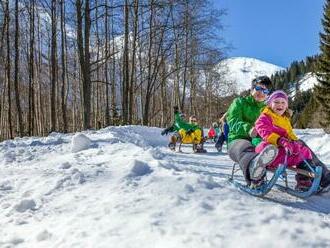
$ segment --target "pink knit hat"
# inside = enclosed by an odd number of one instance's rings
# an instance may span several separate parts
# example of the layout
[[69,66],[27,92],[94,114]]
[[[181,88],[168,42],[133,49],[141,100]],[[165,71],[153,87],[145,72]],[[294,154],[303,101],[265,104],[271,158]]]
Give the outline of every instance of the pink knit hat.
[[281,90],[276,90],[278,91],[274,91],[268,98],[266,102],[268,106],[269,105],[274,101],[274,100],[278,98],[282,98],[286,100],[287,104],[288,102],[288,96],[285,92]]

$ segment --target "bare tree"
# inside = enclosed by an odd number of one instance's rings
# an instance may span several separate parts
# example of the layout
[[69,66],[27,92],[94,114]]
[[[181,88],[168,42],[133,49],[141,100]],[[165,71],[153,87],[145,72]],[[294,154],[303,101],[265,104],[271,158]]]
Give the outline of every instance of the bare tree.
[[[80,0],[76,0],[77,24],[77,39],[79,59],[82,76],[82,85],[83,107],[83,129],[89,129],[91,126],[90,120],[91,110],[91,84],[90,63],[90,28],[91,24],[90,13],[90,7],[89,0],[85,0],[84,15],[82,12],[82,3]],[[83,29],[83,15],[84,17],[84,36],[82,31]]]
[[11,5],[9,1],[0,0],[0,59],[5,63],[0,63],[0,139],[26,135],[45,135],[51,131],[74,131],[107,125],[127,124],[166,125],[172,120],[171,109],[173,105],[178,105],[187,113],[199,114],[206,108],[205,122],[212,119],[215,106],[219,107],[220,83],[212,69],[222,56],[215,46],[213,34],[217,20],[209,7],[210,0],[127,0],[123,1],[113,0],[76,0],[72,1],[56,0],[15,0]]
[[55,131],[56,129],[56,96],[57,74],[57,2],[56,0],[52,0],[51,5],[51,93],[50,91],[51,98],[50,107],[51,111],[50,118],[51,122],[50,131]]
[[29,9],[29,17],[30,21],[29,22],[30,28],[29,37],[30,35],[29,48],[29,56],[28,54],[29,60],[28,64],[29,70],[29,95],[28,99],[29,104],[28,117],[28,134],[33,136],[35,125],[34,126],[35,121],[34,117],[35,113],[35,108],[34,87],[34,82],[35,78],[34,67],[34,57],[35,35],[35,0],[31,0],[30,2]]
[[[113,56],[112,61],[111,81],[111,94],[112,118],[113,119],[112,124],[115,124],[118,116],[117,111],[116,98],[117,100],[116,93],[116,56]],[[111,19],[111,25],[112,49],[112,53],[115,54],[116,47],[115,41],[114,26],[114,22],[115,18],[114,17],[114,13],[111,13],[112,18]]]
[[106,102],[105,113],[105,125],[108,126],[110,125],[110,115],[109,96],[109,83],[110,85],[109,78],[109,74],[108,70],[109,70],[108,64],[109,46],[109,32],[108,13],[108,9],[107,0],[105,0],[104,5],[105,3],[105,16],[104,20],[105,32],[105,55],[106,57],[104,74],[105,76],[105,98]]
[[132,124],[133,118],[134,113],[133,112],[134,96],[135,86],[134,87],[136,68],[136,49],[138,44],[137,43],[138,29],[139,11],[139,2],[138,0],[134,0],[134,14],[133,33],[132,46],[131,73],[129,85],[129,98],[128,100],[129,104],[128,108],[129,118],[129,123]]
[[128,104],[129,84],[129,52],[128,48],[129,36],[129,5],[128,0],[125,0],[124,11],[124,24],[125,28],[124,31],[124,38],[123,59],[123,63],[122,67],[123,71],[122,90],[122,113],[123,123],[127,125],[128,117]]
[[65,2],[66,1],[62,0],[60,1],[61,9],[61,60],[62,70],[61,77],[62,81],[61,94],[61,105],[62,113],[63,127],[63,131],[66,132],[68,131],[67,108],[66,91],[66,83],[67,85],[66,79],[67,77],[66,54],[67,56],[66,49],[67,42],[66,39],[65,16]]

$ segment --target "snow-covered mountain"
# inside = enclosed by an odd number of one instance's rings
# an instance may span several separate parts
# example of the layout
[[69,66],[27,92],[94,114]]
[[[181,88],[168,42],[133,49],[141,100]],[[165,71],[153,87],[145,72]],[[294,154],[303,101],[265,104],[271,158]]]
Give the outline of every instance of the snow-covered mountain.
[[[193,154],[191,146],[183,145],[183,153],[173,153],[167,147],[167,137],[161,136],[159,128],[136,126],[124,126],[122,127],[110,127],[97,131],[88,131],[78,134],[65,134],[53,133],[47,137],[18,138],[0,143],[0,247],[106,247],[127,248],[132,247],[155,248],[179,248],[250,247],[330,247],[330,194],[317,195],[305,200],[295,198],[276,190],[270,192],[267,199],[255,198],[240,191],[227,181],[233,164],[228,155],[218,153],[211,142],[206,144],[207,154]],[[330,137],[321,130],[297,130],[298,136],[307,142],[326,164],[330,164]]]
[[224,74],[225,81],[229,82],[235,85],[236,92],[239,93],[250,88],[251,86],[251,82],[254,78],[258,76],[265,75],[270,76],[276,72],[284,69],[282,67],[262,61],[254,58],[242,57],[233,57],[224,60],[219,63],[217,69],[223,76]]

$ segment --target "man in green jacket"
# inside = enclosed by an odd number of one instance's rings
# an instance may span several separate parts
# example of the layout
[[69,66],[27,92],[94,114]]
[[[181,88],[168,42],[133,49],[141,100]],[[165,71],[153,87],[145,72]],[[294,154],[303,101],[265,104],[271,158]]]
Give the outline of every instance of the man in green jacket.
[[186,122],[181,116],[180,114],[177,106],[174,107],[174,112],[175,120],[172,126],[165,129],[161,132],[162,135],[166,135],[170,132],[175,132],[170,138],[169,148],[172,150],[175,150],[176,144],[179,141],[183,143],[187,142],[193,144],[193,148],[194,152],[202,153],[207,151],[203,148],[204,139],[203,138],[203,129],[197,125],[196,118],[197,117],[191,116],[190,118],[190,122]]
[[174,123],[169,127],[168,127],[161,132],[161,135],[166,135],[169,133],[173,132],[177,132],[181,129],[183,129],[187,132],[189,133],[194,131],[198,129],[201,129],[197,124],[188,122],[183,119],[183,114],[179,112],[178,107],[176,106],[174,106]]
[[247,184],[257,188],[263,183],[263,179],[266,172],[266,166],[272,162],[276,157],[278,152],[277,148],[273,145],[266,146],[264,150],[259,154],[255,153],[255,144],[258,142],[257,133],[254,127],[255,122],[259,116],[262,110],[265,106],[264,102],[266,99],[272,84],[271,80],[266,76],[262,76],[254,79],[251,86],[250,95],[246,97],[239,97],[235,99],[228,109],[227,120],[229,127],[228,144],[228,153],[231,159],[239,164],[243,172]]

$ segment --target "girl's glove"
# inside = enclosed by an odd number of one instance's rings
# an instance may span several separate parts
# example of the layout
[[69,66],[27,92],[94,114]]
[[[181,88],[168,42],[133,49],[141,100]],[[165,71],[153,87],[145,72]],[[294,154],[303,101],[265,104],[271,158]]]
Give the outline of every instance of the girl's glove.
[[287,139],[283,137],[279,138],[279,139],[277,143],[279,143],[277,144],[285,148],[289,153],[289,155],[293,154],[294,150],[294,146],[293,143],[292,143]]
[[258,136],[258,133],[255,127],[252,127],[249,132],[249,136],[252,138],[254,138]]

